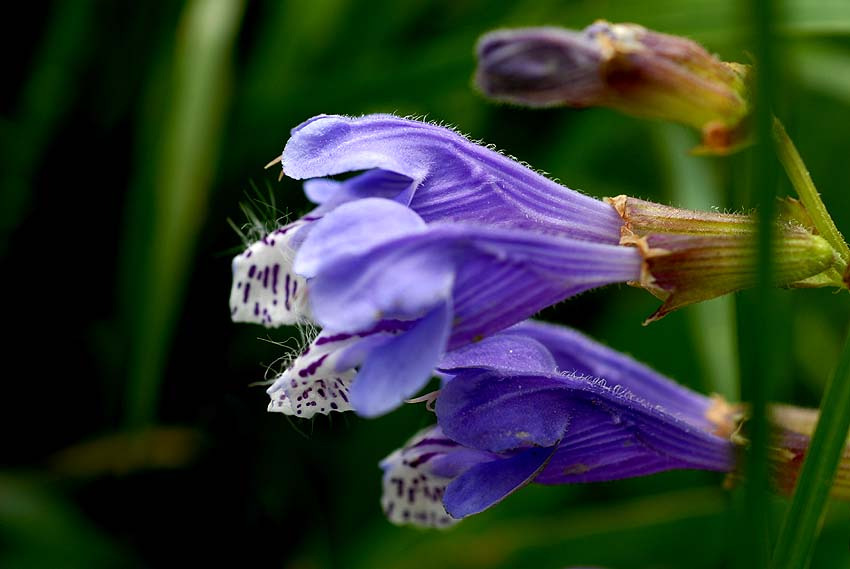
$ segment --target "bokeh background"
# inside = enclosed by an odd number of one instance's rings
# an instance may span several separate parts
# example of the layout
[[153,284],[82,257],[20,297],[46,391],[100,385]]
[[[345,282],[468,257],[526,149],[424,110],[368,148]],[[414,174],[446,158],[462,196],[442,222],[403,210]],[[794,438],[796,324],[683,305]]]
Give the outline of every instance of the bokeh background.
[[[748,62],[748,14],[733,0],[554,1],[456,0],[340,0],[136,2],[55,0],[24,7],[1,23],[6,88],[0,91],[0,258],[4,322],[0,473],[0,567],[151,567],[229,563],[297,568],[560,567],[585,563],[615,568],[733,567],[738,557],[738,491],[722,490],[723,476],[681,471],[623,482],[555,488],[531,487],[447,532],[391,527],[381,515],[378,461],[433,419],[422,406],[410,406],[372,422],[345,414],[300,423],[267,413],[264,389],[249,386],[277,369],[279,359],[298,346],[299,331],[232,324],[229,319],[230,258],[243,246],[237,228],[248,222],[240,204],[248,204],[264,223],[305,212],[308,206],[298,184],[261,167],[280,152],[291,128],[317,113],[393,112],[448,123],[544,170],[571,187],[599,197],[624,194],[685,206],[743,211],[749,209],[747,153],[723,159],[690,157],[695,135],[679,127],[629,118],[608,110],[526,110],[491,104],[472,89],[475,38],[493,27],[549,24],[580,28],[598,18],[627,21],[694,38],[729,60]],[[840,0],[788,0],[781,5],[778,109],[840,228],[850,233],[850,6]],[[682,310],[646,328],[640,323],[658,304],[649,294],[623,286],[592,292],[543,312],[542,318],[575,326],[701,391],[738,396],[739,359],[752,339],[738,332],[737,314],[751,298],[745,294]],[[784,373],[776,398],[815,407],[837,355],[850,312],[846,298],[825,290],[781,292],[774,348]],[[831,505],[813,565],[825,568],[850,566],[850,507]],[[776,498],[774,518],[778,524],[787,501]]]

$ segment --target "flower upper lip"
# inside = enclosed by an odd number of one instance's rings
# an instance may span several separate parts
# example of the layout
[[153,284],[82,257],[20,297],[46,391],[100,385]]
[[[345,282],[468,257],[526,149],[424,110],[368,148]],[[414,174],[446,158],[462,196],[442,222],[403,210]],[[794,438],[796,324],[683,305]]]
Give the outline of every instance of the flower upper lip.
[[499,153],[472,142],[457,132],[431,124],[387,115],[369,115],[355,118],[333,115],[324,115],[310,120],[294,131],[283,152],[283,168],[288,176],[297,179],[316,178],[361,170],[382,169],[410,179],[407,189],[398,184],[397,195],[381,195],[407,205],[429,223],[441,221],[478,223],[493,226],[529,229],[607,243],[617,243],[622,222],[611,207],[601,201],[565,187]]

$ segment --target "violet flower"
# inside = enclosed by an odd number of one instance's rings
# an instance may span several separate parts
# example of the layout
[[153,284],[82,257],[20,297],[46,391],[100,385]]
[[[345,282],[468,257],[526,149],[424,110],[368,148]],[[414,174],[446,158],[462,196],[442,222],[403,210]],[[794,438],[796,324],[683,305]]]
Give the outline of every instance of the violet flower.
[[[510,158],[475,143],[452,130],[429,123],[385,115],[369,115],[357,118],[321,114],[294,128],[280,159],[285,173],[295,179],[318,178],[305,181],[305,194],[319,206],[302,218],[265,236],[233,260],[233,283],[230,299],[231,317],[236,322],[251,322],[273,327],[310,320],[305,280],[291,269],[295,253],[316,220],[345,203],[371,197],[389,198],[413,210],[426,222],[464,222],[503,228],[525,229],[600,243],[617,244],[623,221],[610,205],[562,186]],[[362,170],[366,171],[343,182],[320,178]]]
[[[443,354],[492,334],[526,318],[545,307],[592,288],[637,279],[643,262],[636,248],[604,244],[529,231],[504,229],[461,223],[427,223],[412,210],[390,199],[369,198],[342,205],[316,223],[300,248],[293,269],[309,280],[313,318],[325,328],[312,347],[293,362],[269,390],[273,400],[269,409],[302,416],[347,409],[350,384],[350,404],[360,415],[373,416],[390,411],[425,385]],[[345,405],[329,397],[316,402],[310,398],[334,385]]]
[[[637,362],[569,329],[529,321],[447,355],[439,367],[450,377],[436,400],[438,426],[422,432],[380,464],[384,472],[383,507],[390,521],[437,527],[485,510],[528,483],[557,484],[605,481],[646,475],[672,469],[693,469],[728,471],[734,467],[734,448],[729,439],[736,422],[730,406],[686,389]],[[441,514],[440,500],[448,516]]]

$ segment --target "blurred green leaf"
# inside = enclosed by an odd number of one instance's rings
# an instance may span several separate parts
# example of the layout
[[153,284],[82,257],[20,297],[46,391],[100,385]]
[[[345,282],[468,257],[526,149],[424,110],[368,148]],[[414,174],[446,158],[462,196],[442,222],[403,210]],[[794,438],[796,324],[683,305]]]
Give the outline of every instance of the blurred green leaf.
[[850,69],[850,53],[845,49],[824,45],[814,45],[808,44],[795,50],[791,59],[791,70],[801,84],[810,89],[817,89],[838,99],[845,103],[850,103],[850,73],[846,70]]
[[0,257],[4,254],[10,232],[14,230],[29,205],[35,173],[40,165],[49,163],[49,157],[43,156],[47,145],[60,120],[72,105],[81,85],[77,79],[82,67],[90,52],[90,43],[86,40],[94,25],[96,3],[92,0],[57,0],[53,5],[53,10],[31,73],[20,92],[16,116],[1,125],[0,132],[3,166],[0,171]]
[[118,566],[129,567],[135,565],[129,558],[87,521],[83,515],[47,486],[21,474],[0,473],[0,566],[8,569],[46,567],[81,568],[114,567]]
[[[706,392],[719,394],[734,404],[740,400],[740,375],[738,367],[737,327],[735,317],[735,296],[727,295],[691,306],[687,314],[698,357],[707,381]],[[718,208],[725,202],[717,183],[717,178],[711,168],[711,159],[692,156],[687,152],[698,143],[691,134],[675,124],[658,125],[658,135],[661,145],[661,162],[666,163],[669,169],[670,193],[672,205],[706,211]]]
[[[536,567],[541,569],[580,565],[615,567],[620,569],[646,567],[679,567],[682,559],[687,557],[690,568],[714,568],[721,564],[726,554],[722,546],[725,536],[723,527],[727,501],[721,490],[713,488],[700,488],[683,491],[658,494],[605,505],[576,507],[555,516],[541,516],[492,521],[481,516],[465,520],[454,528],[442,531],[401,530],[389,528],[384,532],[361,542],[360,549],[352,558],[360,561],[355,567],[388,567],[410,569],[437,567],[449,569]],[[404,534],[404,539],[387,540],[388,533]]]
[[130,360],[126,403],[128,424],[134,428],[153,421],[164,363],[189,271],[197,237],[206,211],[208,195],[216,165],[228,101],[230,60],[243,9],[242,1],[191,0],[185,7],[180,23],[171,78],[169,107],[164,110],[163,132],[154,159],[153,187],[140,187],[137,191],[150,192],[152,225],[145,257],[141,262],[128,265],[133,279],[145,284],[138,290],[140,296],[129,301],[135,308],[134,332]]
[[108,475],[123,475],[143,469],[176,468],[185,467],[199,454],[202,445],[201,434],[195,430],[182,427],[170,427],[158,426],[139,431],[107,434],[84,442],[78,443],[55,454],[51,460],[53,470],[65,476],[81,476],[86,477]]

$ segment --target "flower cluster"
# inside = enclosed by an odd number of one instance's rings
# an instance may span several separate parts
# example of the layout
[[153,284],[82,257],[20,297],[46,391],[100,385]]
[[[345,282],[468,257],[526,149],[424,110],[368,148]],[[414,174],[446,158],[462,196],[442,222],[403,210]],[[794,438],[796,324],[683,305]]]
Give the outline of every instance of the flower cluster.
[[[234,259],[230,305],[232,320],[268,326],[313,323],[322,330],[271,384],[269,410],[301,418],[352,410],[365,417],[381,416],[416,394],[436,375],[443,381],[435,405],[437,425],[420,433],[384,461],[384,510],[391,521],[439,527],[488,508],[527,483],[560,484],[620,479],[673,469],[734,470],[735,452],[730,437],[736,431],[741,412],[723,401],[693,393],[631,359],[568,329],[526,321],[538,311],[582,292],[618,282],[643,287],[665,301],[653,318],[685,305],[744,288],[754,283],[753,220],[747,216],[688,211],[625,197],[598,200],[558,184],[507,157],[446,128],[390,115],[351,117],[321,115],[295,128],[279,160],[286,175],[305,181],[306,196],[317,205],[312,211],[252,244]],[[804,285],[834,266],[835,251],[806,224],[791,218],[777,220],[778,286]],[[342,182],[329,177],[354,172]]]
[[[496,152],[487,149],[444,127],[383,115],[355,118],[321,115],[295,128],[281,158],[285,174],[295,178],[311,178],[367,170],[343,182],[315,178],[306,183],[306,194],[320,205],[311,213],[253,244],[233,261],[234,279],[230,302],[233,319],[273,326],[310,320],[324,328],[321,335],[272,386],[272,409],[304,416],[348,407],[349,402],[361,415],[372,416],[389,411],[426,384],[442,354],[521,321],[545,307],[592,288],[640,279],[642,260],[637,248],[618,245],[624,221],[610,205],[566,188]],[[316,402],[333,391],[341,401]]]

